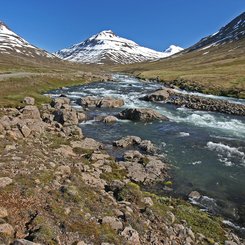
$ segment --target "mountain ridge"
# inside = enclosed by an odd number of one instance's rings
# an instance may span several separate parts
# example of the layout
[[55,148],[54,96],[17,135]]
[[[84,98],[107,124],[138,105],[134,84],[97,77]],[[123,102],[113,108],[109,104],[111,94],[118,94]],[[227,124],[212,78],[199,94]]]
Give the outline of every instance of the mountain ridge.
[[23,38],[14,32],[2,21],[0,21],[0,54],[3,54],[21,56],[35,58],[41,57],[42,58],[50,58],[52,59],[57,58],[54,55],[43,49],[37,47],[31,44]]
[[161,52],[141,46],[133,41],[128,39],[117,36],[112,30],[104,30],[94,35],[82,42],[72,45],[71,47],[60,50],[55,53],[59,58],[66,60],[82,63],[92,63],[103,64],[108,63],[127,64],[148,61],[156,60],[162,58],[167,57],[175,53],[183,50],[182,48],[172,45],[168,48],[166,52]]

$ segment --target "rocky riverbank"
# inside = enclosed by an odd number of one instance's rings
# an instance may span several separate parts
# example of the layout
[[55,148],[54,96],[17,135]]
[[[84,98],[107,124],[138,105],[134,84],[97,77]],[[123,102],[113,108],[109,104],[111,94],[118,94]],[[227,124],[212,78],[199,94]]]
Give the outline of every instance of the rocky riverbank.
[[[231,245],[245,243],[223,225],[221,219],[200,211],[183,200],[170,198],[165,196],[158,196],[141,190],[141,185],[149,185],[158,181],[164,182],[169,186],[168,165],[157,153],[157,147],[147,140],[134,136],[130,136],[111,142],[112,146],[120,150],[122,157],[118,160],[109,155],[103,144],[90,138],[86,138],[78,126],[79,122],[86,120],[86,110],[77,111],[71,107],[69,98],[63,97],[56,98],[51,104],[46,104],[39,107],[35,106],[35,99],[26,97],[23,102],[23,106],[15,109],[9,108],[0,110],[0,244],[21,244],[25,245],[38,244],[105,244],[162,244],[167,245],[188,244],[222,244]],[[114,106],[109,101],[105,101],[101,104]],[[108,124],[108,119],[103,121]]]
[[244,116],[245,114],[245,105],[232,103],[225,100],[218,99],[214,99],[200,96],[189,94],[184,94],[180,92],[176,92],[176,91],[170,88],[168,88],[164,89],[158,90],[141,98],[141,99],[146,101],[161,102],[167,103],[196,110],[210,111],[217,112],[225,113],[235,115]]

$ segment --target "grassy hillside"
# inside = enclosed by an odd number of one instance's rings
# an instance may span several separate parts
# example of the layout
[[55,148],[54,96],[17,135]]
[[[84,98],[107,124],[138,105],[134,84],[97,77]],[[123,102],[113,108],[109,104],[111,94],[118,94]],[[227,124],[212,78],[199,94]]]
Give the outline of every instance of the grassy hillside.
[[116,66],[111,69],[115,71],[129,73],[142,78],[153,79],[157,79],[166,83],[170,83],[186,89],[215,94],[245,98],[245,39],[235,42],[210,48],[205,50],[200,50],[187,53],[183,52],[174,56],[154,62],[142,63],[124,66]]
[[32,59],[25,57],[0,54],[0,107],[5,106],[15,106],[19,104],[20,100],[27,96],[35,97],[38,103],[42,103],[48,100],[48,98],[41,95],[46,91],[64,86],[70,86],[96,80],[106,79],[107,75],[102,70],[100,66],[90,65],[83,65],[62,61],[58,59]]

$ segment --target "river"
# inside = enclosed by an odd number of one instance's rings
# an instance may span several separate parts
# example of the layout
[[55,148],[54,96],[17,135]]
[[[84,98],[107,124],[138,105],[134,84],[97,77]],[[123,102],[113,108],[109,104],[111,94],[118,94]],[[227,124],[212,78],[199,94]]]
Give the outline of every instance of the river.
[[[84,85],[60,89],[49,92],[54,96],[65,94],[74,101],[73,106],[79,108],[79,106],[75,103],[77,99],[86,96],[110,96],[124,99],[125,105],[121,108],[114,109],[102,108],[91,109],[87,112],[91,120],[81,124],[82,131],[87,137],[91,137],[111,146],[112,141],[128,135],[134,135],[151,141],[158,146],[161,152],[172,166],[171,173],[173,185],[173,191],[174,195],[187,196],[193,189],[199,192],[205,197],[202,202],[202,207],[214,213],[220,213],[228,219],[237,222],[241,225],[245,226],[245,118],[213,112],[199,111],[183,108],[185,107],[178,108],[174,105],[142,101],[139,98],[162,87],[162,84],[155,82],[143,82],[135,78],[123,75],[115,75],[113,81],[105,82],[96,82]],[[116,124],[105,124],[92,119],[98,115],[111,115],[121,111],[125,108],[153,108],[170,119],[170,121],[148,123],[124,121],[119,120]],[[221,97],[234,103],[240,103],[245,104],[245,100]],[[155,191],[161,194],[163,191],[163,186],[159,185],[155,187]],[[217,96],[211,96],[213,98],[220,98]],[[209,95],[202,95],[198,95],[210,97]]]

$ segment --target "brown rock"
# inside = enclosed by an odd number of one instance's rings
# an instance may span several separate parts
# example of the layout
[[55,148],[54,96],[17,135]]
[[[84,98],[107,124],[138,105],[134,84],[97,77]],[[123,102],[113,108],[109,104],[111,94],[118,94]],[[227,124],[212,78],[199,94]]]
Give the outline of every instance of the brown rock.
[[104,107],[113,108],[120,107],[124,105],[124,101],[122,99],[118,99],[109,97],[102,98],[102,99],[100,98],[89,96],[81,98],[77,102],[78,104],[84,107]]
[[0,177],[0,188],[3,188],[11,184],[12,184],[13,180],[11,178],[7,177]]
[[118,119],[114,116],[108,116],[104,118],[103,121],[105,123],[114,123],[118,121]]
[[29,105],[25,106],[23,109],[22,108],[20,112],[23,113],[20,116],[21,119],[32,119],[41,121],[41,118],[39,110],[36,106]]
[[139,236],[138,232],[131,227],[126,227],[121,234],[128,242],[128,244],[133,245],[140,245],[140,243],[141,245]]
[[131,145],[136,145],[140,144],[142,140],[141,139],[140,137],[134,136],[127,136],[125,137],[124,137],[121,139],[117,141],[114,141],[113,144],[115,146],[125,148]]
[[164,101],[169,98],[170,94],[169,95],[169,90],[167,89],[160,89],[162,90],[158,90],[150,94],[145,96],[146,97],[141,98],[142,100],[149,101]]
[[25,125],[21,127],[20,130],[24,137],[28,137],[31,133],[31,130]]
[[8,216],[8,212],[7,209],[6,209],[2,207],[0,207],[0,218],[6,218]]
[[2,235],[6,237],[12,237],[14,235],[14,231],[13,227],[9,224],[7,223],[3,223],[5,224],[0,224],[0,235]]
[[118,219],[112,216],[107,216],[102,219],[102,224],[107,224],[113,229],[117,231],[123,229],[123,225],[121,221]]

